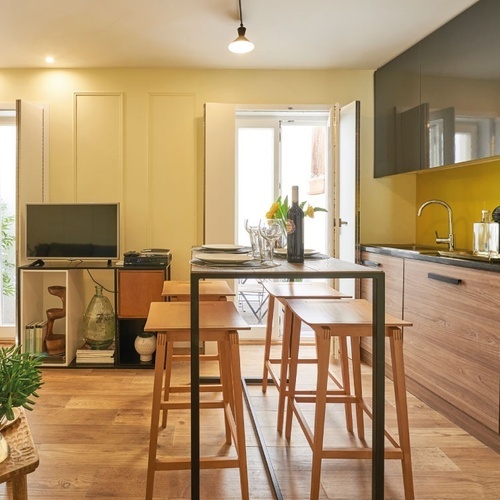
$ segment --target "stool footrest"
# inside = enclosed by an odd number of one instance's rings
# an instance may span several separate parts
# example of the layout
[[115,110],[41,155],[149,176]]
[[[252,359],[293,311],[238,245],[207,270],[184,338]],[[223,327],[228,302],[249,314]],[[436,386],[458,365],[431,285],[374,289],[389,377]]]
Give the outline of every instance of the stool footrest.
[[[297,362],[299,364],[317,364],[317,358],[299,358]],[[280,357],[280,359],[274,358],[267,360],[266,363],[273,364],[280,364],[281,366],[282,361]]]
[[[191,409],[191,403],[187,401],[185,402],[175,402],[170,401],[166,402],[161,402],[161,409],[177,410],[181,410],[185,409],[187,410]],[[207,409],[217,409],[224,408],[224,402],[221,400],[214,401],[199,401],[200,408]]]
[[[238,458],[231,458],[225,457],[213,456],[211,457],[200,457],[200,469],[236,468],[239,467],[239,462]],[[156,459],[155,466],[155,470],[187,470],[191,468],[191,459],[188,457],[176,457],[174,458],[166,458]]]
[[[289,403],[291,410],[295,415],[311,447],[312,447],[313,433],[305,417],[300,408],[296,403],[316,403],[316,397],[299,396],[294,398]],[[365,403],[364,400],[360,400],[355,395],[340,395],[338,396],[327,396],[326,403],[357,403],[361,405],[363,411],[372,419],[372,415],[370,409]],[[396,451],[400,449],[400,444],[388,430],[384,428],[384,434]],[[386,457],[389,458],[402,458],[399,454],[397,457]],[[300,394],[300,392],[296,390],[295,394]]]
[[[322,458],[339,459],[372,459],[372,448],[358,448],[355,447],[351,448],[346,448],[332,449],[324,448],[322,452]],[[384,459],[396,459],[401,460],[403,457],[403,453],[401,449],[384,449]]]
[[[336,394],[337,393],[328,393],[326,400],[327,403],[350,403],[354,404],[354,403],[358,402],[358,398],[356,396],[348,395],[340,393]],[[301,403],[316,403],[317,399],[316,394],[311,394],[310,396],[302,395],[294,398],[296,402]],[[299,391],[296,391],[295,394],[303,394]]]
[[[172,357],[174,361],[178,362],[179,361],[188,361],[192,360],[190,354],[174,354]],[[200,362],[209,361],[218,361],[219,359],[218,355],[214,354],[212,355],[206,354],[204,354],[199,356],[200,360]]]
[[[202,384],[199,388],[199,392],[222,392],[222,384]],[[191,386],[170,386],[169,393],[191,393]]]
[[[274,372],[271,365],[271,360],[266,361],[266,366],[268,370],[268,374],[271,378],[275,385],[279,391],[280,385],[280,378]],[[328,373],[328,377],[343,391],[342,387],[342,383],[338,380],[335,374],[329,370]],[[305,364],[316,364],[317,360],[313,360],[312,358],[308,360],[307,359]],[[295,394],[300,394],[302,391],[295,391]],[[316,392],[315,390],[311,390],[311,393]],[[275,364],[278,364],[278,360],[276,360]],[[297,364],[301,363],[300,359]],[[281,364],[281,360],[279,360],[279,364]]]

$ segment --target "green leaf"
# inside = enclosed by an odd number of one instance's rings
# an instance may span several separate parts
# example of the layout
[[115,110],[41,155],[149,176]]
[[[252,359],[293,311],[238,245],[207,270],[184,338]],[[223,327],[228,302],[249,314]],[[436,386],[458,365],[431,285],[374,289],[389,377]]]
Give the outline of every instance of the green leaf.
[[37,390],[43,385],[42,376],[40,369],[42,362],[41,357],[22,352],[22,348],[20,345],[7,348],[0,348],[0,417],[5,416],[11,420],[13,417],[13,407],[27,406],[31,406],[35,404],[34,398],[38,397]]

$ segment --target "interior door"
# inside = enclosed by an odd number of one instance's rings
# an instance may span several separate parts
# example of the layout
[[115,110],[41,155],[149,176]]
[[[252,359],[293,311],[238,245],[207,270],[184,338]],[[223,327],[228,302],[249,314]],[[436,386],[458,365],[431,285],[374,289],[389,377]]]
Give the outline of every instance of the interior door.
[[0,224],[1,228],[0,241],[1,254],[0,263],[1,280],[0,285],[0,339],[5,338],[11,339],[14,335],[16,316],[16,247],[15,234],[16,200],[16,120],[14,103],[1,103],[0,108]]
[[[47,111],[44,106],[36,106],[25,101],[17,100],[15,105],[15,144],[11,145],[15,153],[15,163],[12,167],[12,176],[8,186],[2,185],[3,189],[8,193],[13,204],[15,223],[15,253],[12,264],[17,267],[26,263],[24,245],[24,224],[25,206],[27,202],[35,202],[46,201],[48,188],[47,177],[48,173],[45,167],[47,163],[47,133],[45,125],[47,118]],[[17,314],[14,314],[15,319],[4,322],[2,318],[0,326],[0,339],[14,339],[16,335]],[[1,105],[6,109],[14,109],[14,104]],[[2,182],[10,179],[10,175],[2,177]],[[15,296],[18,296],[16,283],[13,284],[16,291]]]
[[16,223],[17,253],[17,264],[22,266],[26,263],[24,235],[25,229],[25,207],[27,202],[42,202],[47,201],[48,186],[46,164],[46,157],[47,151],[45,145],[46,140],[45,121],[45,112],[44,108],[22,100],[16,100],[17,153],[17,208]]
[[236,183],[235,174],[235,116],[236,106],[233,104],[205,103],[205,175],[203,243],[235,243],[235,189]]
[[[335,256],[342,260],[355,263],[359,260],[359,183],[360,157],[360,101],[354,101],[340,108],[338,114],[337,147],[336,164],[336,183],[334,191],[336,210],[334,214],[335,218]],[[337,284],[338,290],[357,297],[356,283],[354,279],[350,280],[342,279]]]
[[[42,106],[37,106],[22,100],[16,100],[16,145],[17,149],[16,164],[16,242],[16,265],[18,266],[26,264],[25,247],[25,208],[27,202],[42,202],[47,201],[48,185],[47,179],[48,175],[46,158],[48,154],[47,143],[47,131],[45,125],[47,118],[47,110]],[[15,324],[13,327],[2,329],[1,337],[15,338],[17,329]]]

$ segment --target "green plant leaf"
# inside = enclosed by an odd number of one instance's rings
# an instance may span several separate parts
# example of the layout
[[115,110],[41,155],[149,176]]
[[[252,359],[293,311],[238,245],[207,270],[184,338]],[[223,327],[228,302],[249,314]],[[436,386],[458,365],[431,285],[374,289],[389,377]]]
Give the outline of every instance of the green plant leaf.
[[23,353],[20,345],[7,348],[0,348],[0,418],[5,416],[9,419],[13,419],[13,408],[22,406],[27,407],[33,406],[36,402],[31,397],[38,397],[37,390],[43,385],[42,374],[40,368],[42,361],[39,356],[34,356],[29,353]]

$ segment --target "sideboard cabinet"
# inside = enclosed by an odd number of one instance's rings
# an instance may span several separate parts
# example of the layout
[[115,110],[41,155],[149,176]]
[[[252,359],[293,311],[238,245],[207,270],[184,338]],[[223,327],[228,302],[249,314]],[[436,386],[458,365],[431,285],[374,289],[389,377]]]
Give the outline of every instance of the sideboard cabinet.
[[[116,319],[115,352],[114,367],[150,367],[154,365],[141,363],[134,346],[135,337],[143,331],[151,301],[163,301],[161,293],[164,281],[170,278],[170,260],[167,266],[127,267],[113,265],[109,266],[104,263],[74,263],[67,264],[47,263],[42,267],[21,266],[18,270],[18,340],[25,350],[32,352],[40,352],[44,349],[29,343],[27,338],[32,338],[34,334],[30,329],[37,323],[43,323],[47,318],[47,309],[62,307],[61,299],[48,292],[50,286],[60,286],[66,288],[65,306],[66,312],[65,317],[55,320],[53,334],[64,336],[64,354],[51,356],[44,352],[44,366],[57,366],[62,367],[75,366],[76,351],[83,345],[82,319],[89,302],[84,296],[84,276],[93,270],[103,270],[113,273],[115,288],[111,301],[114,307]],[[95,366],[86,364],[81,366]],[[37,335],[44,334],[39,331]],[[111,365],[100,365],[107,367]]]

